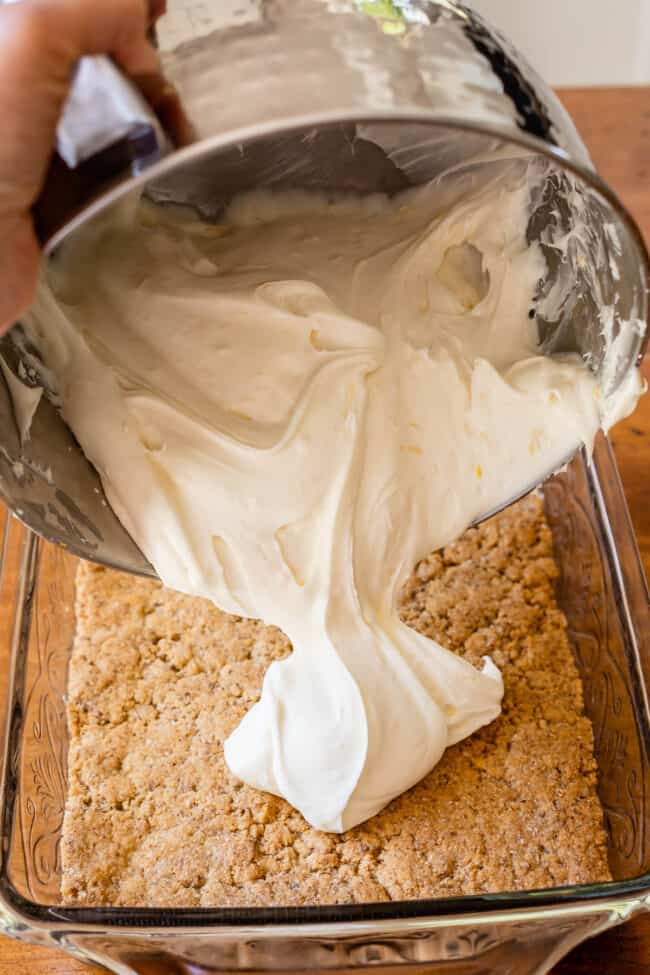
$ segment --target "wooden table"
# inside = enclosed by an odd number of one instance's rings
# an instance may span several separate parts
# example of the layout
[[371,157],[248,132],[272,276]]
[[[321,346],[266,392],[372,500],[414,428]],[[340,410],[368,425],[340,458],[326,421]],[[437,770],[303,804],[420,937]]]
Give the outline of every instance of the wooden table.
[[[590,149],[595,163],[603,176],[619,194],[639,222],[647,241],[650,242],[650,88],[564,90],[560,94]],[[650,915],[635,918],[625,925],[585,943],[570,954],[553,972],[557,975],[650,975]],[[632,417],[614,430],[613,441],[646,571],[650,578],[650,393]],[[62,953],[41,949],[0,938],[0,975],[99,975],[100,970],[82,965]],[[650,380],[650,360],[644,370]]]

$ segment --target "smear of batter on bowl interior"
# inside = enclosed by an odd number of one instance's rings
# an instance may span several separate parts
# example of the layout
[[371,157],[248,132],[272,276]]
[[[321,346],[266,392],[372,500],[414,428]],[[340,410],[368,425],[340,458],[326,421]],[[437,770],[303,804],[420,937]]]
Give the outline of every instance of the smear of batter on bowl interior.
[[212,599],[222,610],[277,625],[291,638],[293,654],[268,668],[261,698],[224,745],[230,770],[252,785],[283,796],[315,827],[339,832],[365,820],[429,772],[447,748],[500,714],[501,674],[487,657],[482,672],[404,625],[396,612],[399,591],[418,559],[458,537],[470,523],[559,466],[579,441],[590,445],[602,419],[595,380],[579,361],[541,357],[529,311],[545,267],[541,252],[526,241],[530,189],[539,172],[524,159],[444,178],[391,201],[381,197],[332,201],[303,193],[256,193],[233,202],[221,226],[206,225],[184,214],[139,203],[100,220],[70,241],[51,264],[30,318],[30,329],[58,383],[65,418],[100,475],[110,504],[167,586]]

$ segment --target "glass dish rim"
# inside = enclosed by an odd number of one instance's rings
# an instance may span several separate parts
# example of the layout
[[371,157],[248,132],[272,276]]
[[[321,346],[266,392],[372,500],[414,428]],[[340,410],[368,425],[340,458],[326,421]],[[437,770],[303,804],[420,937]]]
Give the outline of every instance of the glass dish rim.
[[[185,929],[284,929],[298,935],[311,925],[332,926],[340,933],[343,927],[349,933],[384,929],[388,926],[464,917],[507,918],[518,912],[550,909],[567,910],[641,901],[650,895],[650,871],[628,879],[521,891],[357,904],[272,907],[203,907],[181,908],[85,907],[40,904],[19,894],[8,875],[10,845],[5,838],[0,869],[0,914],[6,912],[28,924],[73,926],[78,930],[102,928],[108,930],[155,930],[163,932]],[[11,610],[14,614],[1,758],[0,805],[4,838],[11,836],[18,772],[11,760],[19,736],[23,678],[19,648],[29,620],[42,540],[9,513],[5,520],[0,558],[0,575],[4,575],[9,533],[12,522],[20,526],[20,567]],[[622,614],[631,621],[625,575],[606,515],[614,499],[620,504],[630,527],[624,543],[630,549],[647,601],[648,588],[611,444],[605,437],[599,437],[591,462],[582,450],[582,459],[609,557]],[[640,674],[644,674],[638,645],[631,622],[626,631]],[[643,744],[650,752],[650,726],[644,729]],[[605,489],[599,470],[607,469],[609,486]]]

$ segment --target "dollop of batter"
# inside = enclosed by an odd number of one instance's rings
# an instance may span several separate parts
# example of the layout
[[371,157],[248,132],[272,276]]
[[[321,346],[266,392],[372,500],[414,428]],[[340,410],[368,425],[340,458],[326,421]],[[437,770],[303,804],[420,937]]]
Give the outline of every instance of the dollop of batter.
[[211,599],[226,612],[258,618],[282,628],[293,644],[292,656],[269,667],[259,700],[224,745],[230,770],[252,785],[284,797],[316,828],[341,832],[367,819],[426,774],[449,747],[499,715],[503,689],[500,673],[487,657],[481,671],[400,622],[397,606],[401,588],[419,558],[457,538],[470,523],[560,466],[578,442],[591,443],[601,421],[595,380],[579,362],[539,356],[529,311],[545,266],[540,251],[526,242],[531,166],[521,160],[450,177],[390,201],[381,197],[333,201],[301,193],[254,194],[234,202],[218,227],[142,203],[98,222],[70,242],[52,263],[30,318],[31,330],[58,382],[64,417],[98,471],[113,509],[168,586]]

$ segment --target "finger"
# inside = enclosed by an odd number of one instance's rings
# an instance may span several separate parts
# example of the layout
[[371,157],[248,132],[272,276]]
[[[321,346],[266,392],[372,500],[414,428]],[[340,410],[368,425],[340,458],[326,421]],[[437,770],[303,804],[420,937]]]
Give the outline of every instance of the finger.
[[167,4],[166,0],[149,0],[148,7],[148,12],[149,24],[152,25],[162,16],[167,12]]
[[31,219],[26,214],[11,221],[3,221],[0,227],[0,279],[2,283],[0,290],[0,335],[10,328],[19,316],[31,303],[36,284],[40,259],[40,250]]
[[177,89],[172,85],[160,74],[143,76],[134,76],[132,79],[156,114],[165,131],[170,137],[175,147],[186,146],[197,140],[197,132],[185,112]]
[[157,16],[160,5],[159,0],[23,0],[23,7],[33,9],[37,16],[43,16],[45,27],[65,35],[61,40],[60,48],[67,56],[69,65],[73,65],[84,54],[110,54],[130,74],[144,74],[158,70],[158,60],[156,52],[146,39],[146,31],[152,17]]

